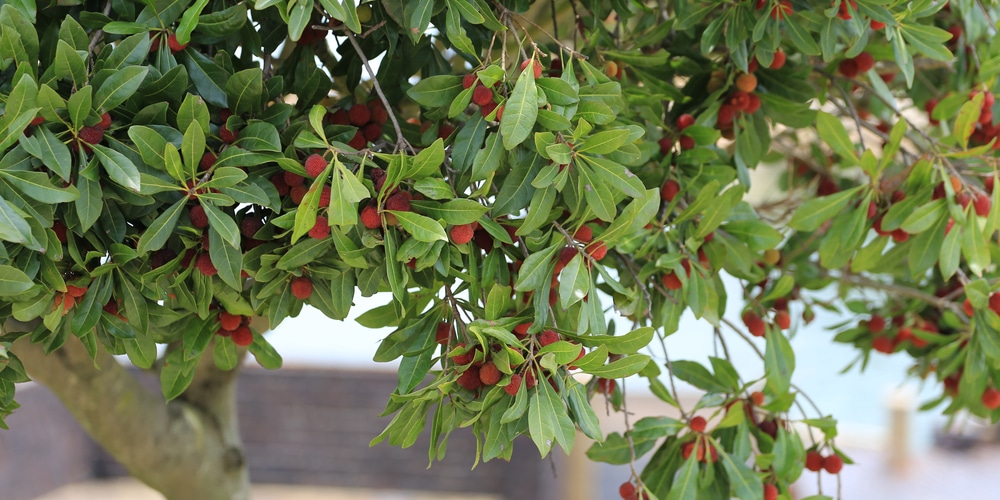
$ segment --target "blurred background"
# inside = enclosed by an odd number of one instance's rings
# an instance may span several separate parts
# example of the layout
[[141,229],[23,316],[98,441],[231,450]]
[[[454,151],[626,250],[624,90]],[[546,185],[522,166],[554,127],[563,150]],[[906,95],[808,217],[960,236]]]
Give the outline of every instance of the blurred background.
[[[352,320],[336,322],[307,307],[299,317],[288,320],[267,336],[286,361],[281,371],[264,371],[251,358],[239,382],[240,420],[256,499],[544,499],[589,500],[617,498],[617,488],[631,473],[628,467],[589,462],[584,453],[590,444],[581,436],[569,457],[557,448],[544,460],[528,439],[517,442],[511,463],[494,461],[472,468],[477,453],[471,434],[458,429],[449,440],[445,460],[428,468],[426,436],[406,450],[383,444],[367,446],[390,420],[377,417],[395,386],[395,365],[372,363],[371,356],[388,330],[368,330]],[[904,356],[875,355],[863,374],[856,368],[840,373],[859,353],[851,347],[832,343],[833,333],[823,327],[846,319],[822,312],[806,327],[797,319],[792,344],[797,356],[793,381],[823,413],[838,418],[840,434],[836,442],[855,462],[838,477],[806,471],[794,489],[796,499],[820,493],[847,499],[995,499],[1000,488],[1000,450],[990,426],[960,417],[947,437],[939,435],[946,419],[933,411],[919,412],[915,409],[941,392],[938,386],[923,387],[905,377],[908,362]],[[125,470],[95,446],[45,387],[28,385],[17,393],[23,407],[7,420],[12,430],[0,432],[0,487],[4,500],[155,499],[160,495],[128,478]],[[706,362],[714,352],[710,325],[685,316],[677,333],[667,338],[669,358]],[[652,396],[641,379],[625,381],[631,423],[644,416],[670,414],[671,408]],[[736,369],[748,380],[761,375],[763,363],[744,341],[734,336],[726,341]],[[594,401],[605,432],[625,429],[623,414],[605,411],[600,401]],[[390,299],[378,295],[371,298],[356,297],[355,316]],[[700,396],[696,388],[680,386],[682,404],[691,408]],[[740,307],[732,301],[727,316],[737,321]],[[156,379],[147,380],[153,390],[159,388]]]

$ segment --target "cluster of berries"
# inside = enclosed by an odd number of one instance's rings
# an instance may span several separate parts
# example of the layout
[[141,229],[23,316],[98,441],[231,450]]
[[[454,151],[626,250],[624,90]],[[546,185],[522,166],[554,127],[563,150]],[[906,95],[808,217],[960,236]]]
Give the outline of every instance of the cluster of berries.
[[376,141],[381,137],[383,128],[388,119],[388,113],[380,99],[374,99],[364,103],[356,103],[347,109],[339,108],[327,114],[324,121],[328,125],[347,125],[357,127],[355,135],[347,144],[357,150],[364,149],[368,143]]
[[251,317],[231,314],[224,310],[220,310],[217,316],[219,323],[219,327],[214,334],[223,337],[230,337],[236,345],[243,347],[250,345],[253,341],[253,333],[249,326],[250,318]]

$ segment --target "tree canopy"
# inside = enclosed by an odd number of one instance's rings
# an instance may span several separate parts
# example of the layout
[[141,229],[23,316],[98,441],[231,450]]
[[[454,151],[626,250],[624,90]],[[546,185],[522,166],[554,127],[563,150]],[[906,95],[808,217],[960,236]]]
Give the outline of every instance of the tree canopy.
[[[375,440],[410,447],[423,432],[431,433],[430,462],[443,455],[450,432],[475,432],[478,461],[510,457],[514,437],[528,434],[542,455],[574,447],[576,428],[597,442],[587,453],[594,460],[625,465],[651,453],[648,465],[622,484],[622,498],[787,498],[787,487],[807,472],[838,473],[848,458],[835,446],[836,419],[811,406],[791,381],[796,359],[788,338],[820,308],[846,314],[832,341],[856,345],[860,367],[881,353],[912,357],[912,376],[937,381],[941,396],[924,406],[1000,419],[1000,304],[996,266],[1000,197],[995,185],[1000,112],[993,98],[1000,61],[995,2],[923,0],[657,0],[382,0],[358,4],[352,0],[60,0],[4,0],[0,11],[0,311],[7,320],[0,341],[0,419],[15,409],[15,386],[33,370],[10,345],[23,336],[48,354],[80,343],[90,355],[125,354],[138,368],[157,369],[166,400],[185,395],[204,357],[219,370],[235,370],[247,349],[264,368],[279,368],[282,359],[262,334],[311,305],[336,321],[346,318],[355,298],[388,291],[392,300],[359,316],[362,326],[394,328],[374,354],[375,361],[399,361],[399,383],[384,412],[393,419]],[[591,403],[625,407],[623,378],[635,376],[681,417],[644,417],[622,434],[603,435]],[[720,355],[705,362],[669,358],[663,344],[686,311],[713,326]],[[747,342],[759,353],[765,376],[750,380],[733,368],[725,342]],[[695,408],[678,404],[678,380],[705,391]],[[732,301],[745,305],[740,322],[722,315]],[[746,198],[750,187],[768,195],[756,206]]]

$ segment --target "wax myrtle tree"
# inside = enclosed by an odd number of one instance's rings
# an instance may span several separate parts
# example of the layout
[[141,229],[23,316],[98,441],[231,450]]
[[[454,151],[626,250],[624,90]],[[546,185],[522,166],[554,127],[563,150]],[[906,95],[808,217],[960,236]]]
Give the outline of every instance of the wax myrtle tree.
[[[400,360],[397,391],[387,397],[387,428],[372,440],[406,447],[430,433],[429,461],[442,457],[451,432],[475,434],[479,460],[510,459],[514,438],[527,434],[542,454],[573,448],[577,429],[597,442],[587,452],[592,459],[617,464],[649,463],[622,480],[622,498],[789,498],[788,487],[806,474],[837,474],[849,459],[835,446],[836,422],[791,383],[796,360],[788,338],[820,308],[848,316],[829,340],[855,345],[860,367],[885,354],[912,357],[912,375],[940,386],[940,397],[924,406],[1000,418],[1000,297],[994,260],[1000,219],[993,93],[1000,64],[995,2],[923,0],[655,0],[384,0],[358,4],[353,0],[64,0],[2,0],[0,4],[0,236],[0,419],[15,410],[15,385],[33,379],[52,388],[90,434],[140,479],[172,499],[245,498],[249,482],[235,419],[234,382],[246,351],[267,369],[282,361],[263,334],[310,305],[336,321],[346,318],[356,297],[385,292],[388,303],[360,314],[362,326],[394,328],[374,354],[375,361]],[[631,420],[626,433],[602,434],[593,407],[627,410],[624,378],[635,376],[678,415]],[[663,344],[687,312],[715,330],[703,340],[719,354],[706,362],[670,358]],[[760,355],[763,377],[738,373],[728,357],[731,342],[748,343]],[[159,374],[163,395],[147,393],[112,354]],[[679,380],[705,392],[695,406],[678,404]],[[722,315],[733,302],[745,306],[739,320]],[[746,200],[750,187],[767,195],[756,207]]]

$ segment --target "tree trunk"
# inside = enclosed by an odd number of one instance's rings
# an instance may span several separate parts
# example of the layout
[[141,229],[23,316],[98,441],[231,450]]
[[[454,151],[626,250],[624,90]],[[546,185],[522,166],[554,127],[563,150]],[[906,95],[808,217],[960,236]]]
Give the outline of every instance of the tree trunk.
[[[238,427],[235,392],[236,379],[239,368],[225,372],[215,368],[211,354],[202,357],[193,381],[185,393],[173,401],[165,402],[161,395],[147,390],[126,369],[104,350],[99,349],[95,360],[91,359],[82,343],[74,336],[61,348],[46,356],[41,345],[31,343],[26,336],[13,343],[12,350],[21,360],[32,379],[48,387],[77,419],[87,433],[126,468],[132,475],[172,500],[218,500],[245,499],[249,497],[249,478]],[[9,319],[4,325],[4,331],[11,332],[28,326]],[[241,361],[246,352],[241,350]]]

